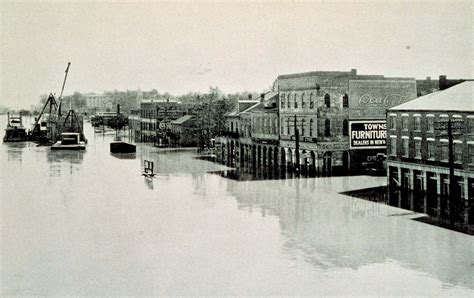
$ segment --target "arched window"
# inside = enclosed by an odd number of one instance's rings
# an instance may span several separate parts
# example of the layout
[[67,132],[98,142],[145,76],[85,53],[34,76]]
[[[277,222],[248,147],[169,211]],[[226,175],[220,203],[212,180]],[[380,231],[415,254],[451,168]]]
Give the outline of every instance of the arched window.
[[344,108],[348,108],[349,106],[348,95],[346,94],[344,94],[342,100],[343,98],[343,106]]
[[330,95],[326,93],[324,97],[325,107],[330,108],[331,106],[331,104]]
[[345,119],[343,121],[343,127],[342,132],[343,136],[348,136],[348,121],[349,120]]
[[331,120],[327,119],[325,121],[325,131],[324,135],[327,137],[329,137],[331,134],[331,128],[330,121]]
[[310,101],[309,105],[310,109],[313,109],[314,108],[314,104],[313,93],[311,93],[310,96],[309,102]]
[[281,105],[280,105],[282,109],[285,108],[285,95],[283,94],[282,93],[280,97],[281,101]]
[[290,95],[290,93],[288,93],[287,98],[287,108],[289,109],[291,107],[290,104],[291,100]]
[[295,92],[294,99],[294,108],[298,108],[298,104],[297,95]]
[[301,107],[304,108],[305,108],[305,94],[303,93],[301,97]]
[[311,117],[309,124],[309,136],[312,137],[313,133],[313,120]]

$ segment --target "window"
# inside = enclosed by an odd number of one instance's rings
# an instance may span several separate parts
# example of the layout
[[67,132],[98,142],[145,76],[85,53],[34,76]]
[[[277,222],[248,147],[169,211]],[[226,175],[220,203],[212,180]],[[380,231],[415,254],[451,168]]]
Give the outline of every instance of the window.
[[417,158],[421,158],[421,139],[415,139],[415,157]]
[[454,162],[458,163],[462,163],[462,158],[463,154],[462,150],[463,148],[462,143],[454,143]]
[[397,139],[395,138],[391,138],[390,141],[390,153],[392,156],[396,156],[397,154]]
[[301,136],[304,136],[305,134],[305,122],[307,121],[303,118],[301,122]]
[[467,119],[468,125],[468,133],[473,134],[474,134],[474,118],[469,118]]
[[435,159],[435,142],[433,141],[428,141],[428,149],[427,151],[428,155],[428,159]]
[[303,93],[301,97],[301,107],[304,108],[305,108],[305,94]]
[[287,107],[288,109],[292,107],[290,106],[291,104],[291,99],[290,94],[288,94],[287,99]]
[[402,116],[402,129],[404,130],[408,130],[408,116]]
[[402,156],[408,157],[409,155],[409,139],[407,138],[403,138],[405,139],[402,139],[403,150],[402,154],[404,155]]
[[420,131],[421,127],[421,117],[419,116],[414,116],[414,130],[416,131]]
[[[279,126],[282,128],[280,129],[282,136],[284,133],[284,126],[283,125]],[[283,123],[284,123],[284,122],[283,121]]]
[[298,104],[297,95],[295,92],[294,99],[294,108],[298,108]]
[[314,102],[313,95],[311,92],[310,97],[310,109],[313,109],[314,107]]
[[330,96],[329,94],[325,94],[324,98],[325,106],[325,107],[330,108],[331,106]]
[[310,119],[309,126],[309,136],[312,137],[313,133],[313,119]]
[[331,134],[331,128],[330,121],[331,120],[327,119],[325,121],[325,131],[324,135],[327,137],[329,137]]
[[287,135],[290,135],[290,118],[288,118],[287,121]]
[[441,142],[441,160],[446,161],[448,161],[448,152],[449,154],[448,142]]
[[343,96],[343,106],[344,108],[348,108],[349,105],[348,96],[349,95],[345,94]]
[[430,132],[434,132],[434,117],[427,117],[427,131]]
[[343,122],[342,135],[344,136],[348,136],[348,123],[347,119],[344,119]]
[[396,117],[395,115],[391,115],[389,118],[390,124],[390,129],[395,130],[396,128]]
[[469,144],[469,164],[474,164],[474,144]]
[[285,108],[285,97],[282,93],[281,98],[281,105],[280,105],[282,109]]

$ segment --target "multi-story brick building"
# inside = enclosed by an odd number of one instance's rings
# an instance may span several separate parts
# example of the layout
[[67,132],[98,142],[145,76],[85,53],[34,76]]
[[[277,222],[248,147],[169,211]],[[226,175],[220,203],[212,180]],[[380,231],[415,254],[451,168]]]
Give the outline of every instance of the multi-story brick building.
[[160,146],[169,144],[169,138],[167,133],[170,129],[171,121],[179,118],[184,115],[180,104],[178,101],[166,99],[143,99],[140,104],[140,142],[153,143]]
[[[235,159],[245,163],[249,155],[255,166],[283,166],[287,169],[312,175],[316,174],[346,173],[351,169],[358,170],[372,160],[379,154],[385,154],[386,131],[385,122],[387,108],[410,100],[416,97],[416,84],[414,78],[386,78],[381,75],[357,75],[356,69],[348,72],[324,72],[320,71],[279,76],[275,85],[279,91],[265,94],[262,98],[262,103],[254,105],[246,110],[238,108],[227,115],[228,131],[222,142],[226,153],[224,157],[232,164]],[[366,136],[378,136],[374,141]]]
[[472,207],[474,200],[474,81],[462,83],[447,89],[426,95],[409,102],[390,109],[387,114],[388,156],[388,182],[391,188],[413,191],[414,195],[410,196],[401,196],[401,205],[406,205],[411,209],[433,215],[446,215],[448,211],[448,201],[454,197],[449,192],[449,144],[447,131],[445,129],[447,121],[452,121],[454,137],[453,144],[456,192],[455,199],[459,199],[463,218],[466,223],[474,224],[474,211]]
[[[351,169],[359,169],[362,163],[378,153],[385,153],[385,144],[360,146],[353,146],[353,138],[349,134],[352,130],[352,122],[354,119],[354,128],[375,120],[385,121],[385,113],[387,108],[399,103],[407,101],[416,97],[416,87],[414,79],[404,78],[386,78],[381,75],[358,75],[355,69],[348,72],[325,72],[321,71],[278,76],[278,85],[280,100],[280,132],[281,160],[290,167],[296,167],[313,173],[330,174],[334,172],[346,173]],[[296,150],[295,127],[299,130],[299,160],[296,160]]]

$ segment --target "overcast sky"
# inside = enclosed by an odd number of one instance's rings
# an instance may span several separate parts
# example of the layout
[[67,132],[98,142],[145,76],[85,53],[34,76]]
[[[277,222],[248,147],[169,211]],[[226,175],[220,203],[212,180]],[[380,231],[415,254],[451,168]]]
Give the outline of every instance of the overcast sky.
[[430,76],[435,78],[442,74],[452,78],[474,78],[473,51],[473,2],[456,2],[452,1],[407,3],[380,2],[364,3],[292,3],[288,2],[254,3],[214,3],[102,2],[68,2],[64,1],[8,2],[0,0],[1,18],[1,59],[0,104],[14,108],[27,107],[38,102],[39,95],[51,92],[59,93],[67,63],[72,62],[64,93],[134,89],[153,89],[178,95],[192,91],[206,91],[212,84],[227,93],[245,90],[259,92],[270,87],[276,77],[281,74],[319,70],[349,70],[356,67],[358,73],[423,78]]

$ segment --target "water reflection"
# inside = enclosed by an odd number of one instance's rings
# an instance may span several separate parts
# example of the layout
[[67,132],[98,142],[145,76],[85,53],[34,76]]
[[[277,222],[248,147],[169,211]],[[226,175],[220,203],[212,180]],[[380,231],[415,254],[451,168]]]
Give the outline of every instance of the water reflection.
[[[474,226],[468,220],[466,223],[466,218],[472,219],[472,209],[469,209],[469,202],[463,202],[457,206],[454,226],[451,225],[448,209],[448,197],[440,195],[428,195],[425,193],[416,192],[406,189],[402,189],[390,188],[386,186],[373,187],[343,192],[341,194],[389,205],[411,211],[412,214],[417,214],[416,220],[423,222],[469,234],[474,236]],[[410,215],[410,212],[403,212]]]
[[45,147],[47,161],[49,165],[49,171],[50,177],[59,177],[63,173],[67,173],[70,175],[80,170],[86,152],[78,150],[68,151],[69,150],[59,151],[52,151],[49,147]]
[[378,203],[340,195],[333,193],[337,189],[350,188],[354,189],[368,184],[366,177],[351,177],[350,181],[341,177],[337,178],[301,179],[273,181],[264,184],[260,182],[252,183],[228,183],[228,191],[238,200],[239,208],[254,213],[257,209],[264,216],[277,216],[283,233],[287,236],[285,251],[290,255],[295,253],[295,249],[301,251],[307,260],[320,269],[343,267],[356,269],[375,263],[385,263],[388,259],[395,260],[401,265],[422,270],[446,282],[469,287],[473,284],[474,273],[472,265],[472,250],[474,246],[471,238],[467,247],[463,241],[467,239],[438,228],[415,224],[404,218],[390,216],[400,214],[403,210],[391,208]]

